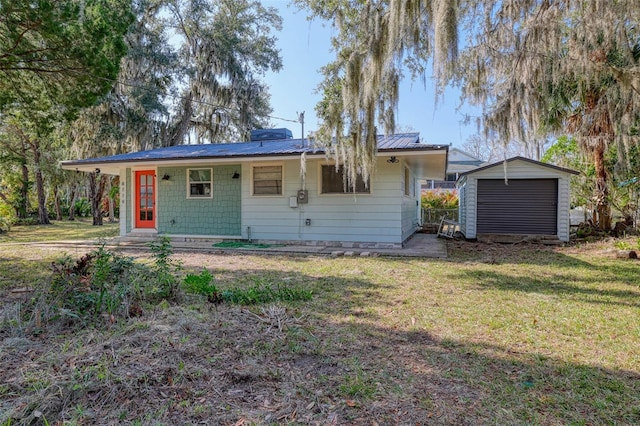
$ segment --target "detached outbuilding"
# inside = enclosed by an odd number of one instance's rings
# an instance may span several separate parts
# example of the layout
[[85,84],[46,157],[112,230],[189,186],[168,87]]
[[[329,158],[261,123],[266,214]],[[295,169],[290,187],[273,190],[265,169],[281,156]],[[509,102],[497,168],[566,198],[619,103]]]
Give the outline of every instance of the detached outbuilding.
[[460,174],[457,185],[460,199],[459,208],[460,232],[468,239],[484,239],[493,236],[518,236],[552,238],[568,242],[570,227],[569,217],[570,203],[570,177],[579,172],[521,157],[515,157]]

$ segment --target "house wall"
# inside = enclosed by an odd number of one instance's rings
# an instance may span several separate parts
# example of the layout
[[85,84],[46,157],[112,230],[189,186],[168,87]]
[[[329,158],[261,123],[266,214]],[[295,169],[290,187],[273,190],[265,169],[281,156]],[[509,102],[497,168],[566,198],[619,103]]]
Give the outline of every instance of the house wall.
[[521,161],[507,162],[506,169],[502,166],[493,167],[466,175],[458,184],[458,187],[465,186],[465,212],[460,208],[460,216],[464,216],[464,225],[461,224],[461,230],[467,239],[477,239],[476,219],[477,215],[477,180],[482,179],[504,179],[506,174],[507,179],[535,179],[554,178],[558,179],[558,193],[557,220],[558,240],[569,241],[569,216],[570,190],[569,186],[570,174],[562,171]]
[[[187,167],[163,167],[157,169],[157,191],[158,195],[157,212],[157,229],[159,234],[210,236],[240,236],[241,203],[240,196],[240,179],[232,179],[233,172],[240,171],[240,165],[228,165],[220,166],[198,165],[197,168],[212,168],[213,173],[212,198],[187,198]],[[170,176],[169,180],[160,179],[166,174]]]
[[404,173],[399,180],[399,182],[402,200],[401,208],[402,228],[402,242],[407,239],[417,231],[419,227],[418,215],[420,203],[419,202],[420,191],[417,190],[415,174],[410,171],[409,188],[409,194],[407,197],[405,190]]
[[[378,160],[377,167],[370,183],[370,194],[320,194],[320,164],[327,164],[326,159],[307,159],[306,164],[306,178],[304,184],[300,175],[300,160],[276,161],[269,161],[269,164],[282,164],[284,168],[283,196],[253,196],[251,192],[252,165],[263,165],[268,163],[247,163],[242,165],[242,237],[257,240],[327,242],[354,242],[393,246],[401,245],[404,239],[402,220],[403,169],[400,163],[391,164],[382,159]],[[300,204],[295,208],[290,207],[290,200],[303,186],[308,192],[308,204]]]
[[458,184],[459,207],[458,208],[459,212],[458,216],[459,220],[460,231],[463,235],[467,235],[467,218],[468,210],[467,205],[468,201],[467,190],[467,180],[464,176]]

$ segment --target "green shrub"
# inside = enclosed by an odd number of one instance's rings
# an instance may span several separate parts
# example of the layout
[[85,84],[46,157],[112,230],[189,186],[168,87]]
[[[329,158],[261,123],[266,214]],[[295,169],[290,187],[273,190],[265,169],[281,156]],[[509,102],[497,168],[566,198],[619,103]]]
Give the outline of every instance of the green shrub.
[[453,209],[458,208],[459,200],[458,194],[456,190],[450,191],[445,191],[438,189],[437,190],[425,191],[422,194],[421,202],[424,209]]
[[140,297],[135,292],[135,286],[131,286],[132,276],[142,274],[141,267],[133,262],[132,258],[114,254],[101,247],[94,251],[84,255],[74,262],[68,255],[52,264],[53,274],[48,287],[43,293],[44,305],[35,308],[46,311],[45,320],[54,320],[63,316],[84,323],[97,323],[106,318],[111,322],[115,321],[117,317],[125,317],[130,314],[132,306],[137,306],[140,302]]
[[633,248],[631,244],[629,242],[625,241],[619,241],[615,243],[615,247],[620,250],[632,250]]
[[206,296],[209,301],[213,303],[218,303],[221,301],[220,294],[216,286],[213,282],[213,277],[207,269],[203,269],[200,274],[187,274],[184,280],[184,286],[187,292],[194,294]]
[[248,305],[266,303],[277,301],[299,301],[310,300],[312,296],[311,291],[297,287],[291,287],[279,283],[274,286],[270,284],[261,282],[256,280],[256,284],[246,289],[240,289],[236,288],[226,290],[221,293],[222,300],[231,303],[243,305]]
[[158,298],[170,301],[179,301],[181,296],[178,277],[182,271],[182,265],[170,257],[173,253],[173,248],[169,237],[163,236],[157,240],[149,243],[148,246],[152,253],[152,258],[154,262],[154,273],[153,280],[154,286],[153,291]]
[[0,234],[7,232],[10,230],[10,226],[11,226],[10,220],[2,216],[0,216]]

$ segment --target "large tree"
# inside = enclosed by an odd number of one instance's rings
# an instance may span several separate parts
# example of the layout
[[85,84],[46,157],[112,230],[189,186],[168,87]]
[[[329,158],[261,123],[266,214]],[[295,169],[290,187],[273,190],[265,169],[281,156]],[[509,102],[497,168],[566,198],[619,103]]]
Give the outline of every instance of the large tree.
[[355,182],[358,173],[366,179],[375,166],[376,134],[379,129],[388,133],[393,132],[395,125],[395,113],[398,104],[399,86],[404,70],[408,70],[415,76],[423,76],[429,58],[433,58],[434,71],[437,78],[443,82],[457,58],[457,24],[458,2],[449,0],[424,1],[420,0],[373,0],[364,2],[356,0],[295,0],[295,4],[310,11],[311,16],[333,23],[337,30],[332,42],[336,57],[334,61],[323,68],[324,79],[319,88],[324,97],[315,109],[322,124],[316,135],[317,140],[325,145],[338,161],[346,166],[348,183]]
[[[75,116],[80,109],[93,105],[112,88],[119,71],[119,63],[126,50],[123,37],[132,21],[130,0],[44,0],[18,1],[0,0],[0,120],[6,133],[6,141],[17,140],[24,149],[22,157],[23,188],[27,187],[28,166],[33,168],[40,223],[49,223],[46,205],[46,166],[57,161],[52,152],[53,131],[65,121]],[[18,211],[20,215],[26,206],[22,200]]]
[[100,105],[83,112],[73,130],[73,138],[76,142],[78,156],[103,155],[179,144],[188,141],[199,143],[234,140],[243,140],[250,129],[268,124],[267,116],[271,112],[266,88],[260,79],[267,70],[280,70],[281,62],[272,31],[280,27],[282,21],[273,8],[264,8],[259,2],[248,0],[227,0],[212,2],[197,0],[139,0],[134,3],[136,20],[126,38],[129,53],[123,58],[118,83]]
[[[199,143],[246,139],[249,129],[266,125],[270,110],[266,86],[259,80],[267,70],[280,70],[281,62],[272,31],[281,27],[281,19],[272,8],[265,8],[259,2],[251,0],[223,0],[214,2],[201,0],[136,0],[133,5],[136,21],[126,36],[128,53],[122,60],[117,83],[100,104],[82,111],[69,131],[73,155],[80,158],[115,154],[191,142]],[[94,222],[99,224],[102,216],[100,211],[103,189],[109,186],[105,176],[90,175]]]
[[[433,59],[435,81],[440,89],[453,80],[461,86],[466,99],[483,107],[482,123],[488,134],[495,134],[505,143],[523,143],[544,140],[547,135],[559,132],[575,136],[584,151],[590,153],[596,168],[596,190],[594,197],[601,227],[609,227],[608,178],[603,163],[604,153],[611,144],[619,144],[620,162],[623,167],[625,155],[636,145],[640,96],[640,3],[636,0],[581,0],[573,1],[527,0],[375,0],[364,2],[353,0],[296,0],[297,5],[308,8],[312,15],[329,20],[338,30],[334,40],[336,61],[324,68],[325,79],[321,86],[324,96],[317,109],[324,123],[319,136],[351,170],[352,179],[357,171],[366,174],[374,164],[376,124],[382,124],[387,132],[393,129],[398,96],[398,82],[404,69],[421,74],[427,57]],[[459,31],[467,36],[460,61],[457,54]]]
[[597,222],[605,230],[610,228],[609,176],[605,164],[605,153],[614,143],[620,148],[619,166],[625,169],[630,148],[638,143],[637,130],[640,112],[640,3],[632,0],[556,1],[545,0],[512,2],[494,0],[468,3],[465,15],[469,38],[457,75],[465,96],[483,107],[485,128],[496,131],[504,141],[530,141],[555,133],[573,135],[584,153],[589,155],[595,168],[595,190],[593,196]]
[[130,0],[34,0],[28,1],[0,0],[0,82],[0,108],[9,103],[18,102],[31,98],[33,79],[39,80],[38,90],[45,90],[60,103],[73,108],[91,105],[112,86],[119,69],[119,60],[126,51],[123,36],[132,20],[130,9]]

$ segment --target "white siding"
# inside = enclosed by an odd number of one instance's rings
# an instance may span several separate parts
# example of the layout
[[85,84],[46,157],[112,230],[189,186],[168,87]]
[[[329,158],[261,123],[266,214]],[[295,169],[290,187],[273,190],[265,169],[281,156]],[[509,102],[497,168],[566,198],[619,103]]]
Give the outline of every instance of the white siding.
[[466,217],[466,230],[465,237],[469,239],[475,239],[476,237],[477,196],[477,179],[468,177],[467,179],[466,190],[466,210],[467,208]]
[[[409,189],[407,192],[404,187],[404,168],[400,180],[400,193],[402,200],[401,208],[402,228],[402,240],[405,241],[407,239],[417,231],[419,227],[418,215],[419,211],[419,199],[420,195],[417,189],[416,178],[415,174],[411,171],[409,171]],[[404,195],[408,192],[409,195]]]
[[565,176],[567,177],[559,179],[558,184],[558,238],[562,241],[569,241],[570,237],[570,176]]
[[[356,242],[401,244],[403,240],[401,206],[401,200],[403,192],[400,164],[390,164],[380,159],[375,172],[371,179],[370,194],[342,194],[332,195],[319,193],[320,164],[327,164],[324,160],[307,160],[305,188],[308,192],[308,204],[298,204],[297,208],[289,208],[290,197],[296,195],[303,185],[300,175],[300,160],[283,161],[283,196],[252,196],[251,191],[251,167],[262,163],[242,164],[242,238],[249,238],[249,226],[252,239],[263,240]],[[306,225],[306,220],[310,220],[310,225]]]
[[466,175],[460,183],[465,185],[465,206],[466,210],[464,226],[460,226],[466,238],[471,239],[477,238],[476,220],[477,216],[477,180],[482,179],[504,179],[506,174],[506,179],[541,179],[558,178],[558,184],[558,240],[569,241],[569,227],[570,173],[521,160],[515,160],[506,163],[506,168],[501,164]]
[[458,184],[459,208],[459,220],[460,232],[464,235],[466,235],[466,226],[467,220],[466,216],[467,212],[467,203],[466,192],[467,188],[466,182],[466,178],[463,178]]

